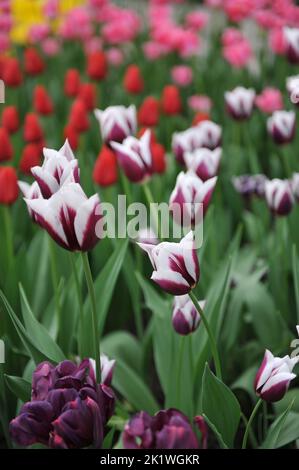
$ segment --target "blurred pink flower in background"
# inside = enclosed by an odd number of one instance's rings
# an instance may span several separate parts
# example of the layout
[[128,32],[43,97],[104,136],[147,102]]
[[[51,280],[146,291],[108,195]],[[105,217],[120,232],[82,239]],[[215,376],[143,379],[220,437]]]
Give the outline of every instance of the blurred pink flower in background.
[[196,10],[187,14],[185,19],[187,27],[197,30],[195,31],[199,31],[204,28],[207,24],[209,19],[209,15],[206,12],[198,10]]
[[49,18],[52,19],[54,19],[59,13],[59,0],[47,0],[43,8],[44,15]]
[[266,88],[265,88],[261,94],[256,97],[255,102],[256,105],[262,112],[271,114],[275,111],[283,109],[283,100],[282,95],[279,89],[268,87]]
[[153,41],[149,41],[143,44],[143,49],[145,57],[149,60],[156,60],[166,54],[170,51],[170,49],[164,45],[163,45],[158,42]]
[[272,51],[276,54],[282,55],[285,53],[286,49],[286,43],[283,30],[282,28],[277,28],[270,30],[268,38],[269,46]]
[[7,34],[0,33],[0,53],[4,52],[9,49],[10,43],[10,42],[9,38]]
[[88,38],[85,42],[85,52],[89,54],[95,52],[102,50],[103,42],[101,38],[96,36],[92,36],[94,37]]
[[254,0],[225,0],[224,5],[224,10],[227,15],[229,19],[229,20],[237,22],[241,21],[248,17],[252,12],[253,11],[255,6],[254,4]]
[[192,68],[186,65],[179,65],[174,67],[173,67],[171,71],[171,75],[173,82],[179,86],[183,87],[187,86],[191,84],[193,79],[193,73]]
[[60,28],[60,33],[64,39],[81,39],[85,40],[93,35],[93,29],[91,13],[87,9],[83,7],[78,7],[70,10]]
[[233,67],[237,68],[241,68],[247,65],[250,60],[253,56],[252,53],[252,49],[250,44],[247,40],[243,39],[241,42],[233,44],[229,46],[224,47],[223,52],[223,56]]
[[120,48],[113,47],[109,49],[106,52],[107,59],[110,64],[114,66],[119,66],[123,63],[124,59],[124,55]]
[[201,111],[208,112],[210,111],[212,106],[212,102],[210,98],[208,96],[202,95],[193,95],[189,97],[188,102],[188,106],[194,111],[199,112]]
[[44,23],[42,24],[36,24],[31,26],[29,33],[29,37],[32,42],[35,43],[42,41],[49,36],[50,30],[50,28],[48,24]]
[[58,40],[54,38],[49,37],[49,38],[44,39],[41,44],[42,49],[44,53],[48,56],[54,56],[58,54],[60,50],[60,44]]
[[229,46],[243,40],[244,37],[241,31],[237,28],[230,27],[225,29],[222,35],[221,40],[223,46]]
[[269,29],[278,28],[283,26],[285,22],[281,17],[277,15],[272,11],[264,9],[261,9],[254,12],[253,11],[253,16],[255,20],[260,27],[264,29]]

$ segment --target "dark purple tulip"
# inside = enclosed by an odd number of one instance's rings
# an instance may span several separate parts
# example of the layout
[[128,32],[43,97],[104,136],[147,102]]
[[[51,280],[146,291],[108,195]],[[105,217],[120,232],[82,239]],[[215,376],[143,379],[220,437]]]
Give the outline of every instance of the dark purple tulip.
[[18,416],[10,422],[10,432],[13,439],[21,446],[27,446],[36,443],[41,443],[53,448],[80,448],[92,445],[100,449],[103,439],[105,425],[113,413],[114,407],[114,395],[111,389],[105,385],[96,383],[94,369],[89,359],[85,359],[78,366],[70,361],[63,361],[55,367],[47,362],[40,363],[33,373],[31,401],[23,405]]
[[196,435],[187,417],[179,411],[174,409],[162,410],[152,417],[145,412],[141,412],[137,414],[126,424],[123,435],[123,444],[126,449],[199,449],[199,444]]

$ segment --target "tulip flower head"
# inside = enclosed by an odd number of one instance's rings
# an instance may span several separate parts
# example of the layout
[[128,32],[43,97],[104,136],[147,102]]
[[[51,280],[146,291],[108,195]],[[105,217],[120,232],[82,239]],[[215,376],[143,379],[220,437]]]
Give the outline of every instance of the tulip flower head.
[[89,251],[96,245],[101,235],[97,225],[102,217],[99,196],[96,194],[88,199],[79,183],[69,183],[63,185],[59,190],[48,199],[25,199],[28,209],[33,211],[39,225],[47,231],[54,241],[64,248],[70,251]]
[[102,383],[108,386],[110,386],[112,381],[114,366],[115,368],[115,360],[110,360],[107,355],[103,354],[102,354],[100,358],[101,362],[101,375]]
[[184,295],[190,292],[196,285],[199,279],[200,275],[199,263],[194,245],[193,233],[189,232],[179,243],[162,242],[156,246],[151,244],[138,243],[141,248],[147,252],[154,270],[152,274],[151,279],[161,287],[165,291],[174,295]]
[[288,59],[290,63],[297,64],[299,63],[299,28],[293,28],[285,27],[284,30],[284,37],[286,44],[286,54]]
[[140,139],[138,139],[132,136],[127,137],[121,144],[117,142],[111,142],[110,145],[116,153],[120,166],[122,167],[128,179],[133,182],[143,182],[151,176],[153,172],[153,165],[151,149],[151,131],[147,130]]
[[17,109],[16,106],[8,106],[3,109],[1,124],[7,131],[10,135],[16,132],[19,128],[20,123],[19,120],[19,114]]
[[299,75],[294,75],[296,76],[291,76],[286,79],[286,88],[290,96],[290,99],[292,103],[298,105],[299,103]]
[[259,397],[268,402],[276,402],[282,399],[287,391],[290,383],[297,375],[291,372],[298,361],[298,357],[292,358],[286,356],[282,358],[276,357],[268,350],[266,350],[262,364],[255,378],[254,387],[256,392]]
[[44,162],[42,166],[36,166],[31,168],[31,172],[40,186],[41,192],[44,198],[47,199],[57,192],[61,186],[70,182],[79,183],[80,181],[78,164],[67,139],[61,149],[57,151],[56,150],[44,148],[43,152],[44,154]]
[[231,117],[237,120],[244,120],[248,119],[251,115],[253,110],[255,99],[255,91],[252,89],[247,89],[240,86],[229,92],[225,92],[225,101],[227,110]]
[[254,195],[258,197],[264,197],[265,193],[265,186],[268,179],[265,175],[261,174],[255,175],[241,175],[232,179],[232,183],[236,191],[240,194],[245,198],[248,198]]
[[288,215],[291,211],[293,207],[294,203],[294,199],[291,184],[288,180],[274,179],[266,182],[265,185],[265,196],[268,206],[275,215],[281,216]]
[[100,129],[103,141],[108,144],[113,141],[115,142],[122,143],[125,138],[132,135],[136,134],[137,124],[136,109],[134,105],[132,105],[127,108],[123,106],[111,106],[107,108],[103,111],[98,109],[95,110],[95,115],[100,125]]
[[184,226],[196,226],[202,222],[202,217],[206,212],[216,185],[217,177],[215,177],[202,181],[191,169],[187,173],[182,172],[178,175],[175,187],[170,197],[169,204],[169,208],[172,213],[173,217],[177,224]]
[[295,133],[295,125],[296,117],[294,111],[277,111],[268,119],[267,124],[268,132],[272,137],[275,143],[281,145],[289,143],[294,139]]
[[[31,185],[26,182],[22,181],[18,181],[18,184],[19,188],[23,195],[25,199],[29,200],[31,199],[35,199],[42,198],[42,196],[39,185],[36,181],[31,184]],[[33,221],[35,222],[37,221],[37,217],[33,210],[28,207],[28,205],[27,204],[28,212]]]
[[276,111],[283,109],[283,101],[281,91],[275,88],[268,87],[266,88],[265,88],[261,94],[256,97],[255,102],[256,106],[263,112],[266,113],[271,114]]
[[205,181],[217,175],[221,157],[223,151],[219,147],[214,150],[210,150],[206,148],[202,148],[198,149],[191,153],[187,152],[185,155],[185,159],[186,165],[188,169],[194,171],[201,180]]
[[109,146],[104,145],[101,150],[98,156],[94,166],[93,173],[93,178],[94,182],[100,186],[105,187],[115,184],[117,182],[118,178],[117,159],[114,151],[108,147]]
[[11,205],[17,200],[19,191],[18,187],[16,170],[12,167],[5,166],[7,167],[0,167],[0,204],[7,205]]
[[[188,295],[182,296],[176,296],[174,299],[172,322],[174,328],[177,333],[181,335],[187,335],[197,330],[200,323],[200,316],[194,305],[192,301]],[[198,303],[203,310],[206,301],[202,301]]]
[[139,231],[138,236],[138,242],[141,243],[147,244],[158,245],[159,243],[159,241],[155,232],[151,227],[147,227],[149,228],[144,228]]

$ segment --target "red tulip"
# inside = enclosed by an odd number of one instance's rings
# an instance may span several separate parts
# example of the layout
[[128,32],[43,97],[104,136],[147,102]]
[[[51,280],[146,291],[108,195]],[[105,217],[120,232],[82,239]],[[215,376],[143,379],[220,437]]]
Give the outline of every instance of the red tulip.
[[39,141],[43,139],[43,131],[40,125],[37,115],[33,113],[27,113],[26,118],[25,116],[24,131],[24,140],[27,142],[34,142]]
[[68,124],[64,129],[64,135],[65,139],[68,139],[70,145],[73,150],[75,150],[78,148],[79,142],[79,136],[78,132],[72,125]]
[[2,77],[6,86],[16,87],[21,84],[23,80],[19,62],[16,58],[12,57],[11,57],[9,58],[8,58],[4,61]]
[[13,167],[0,167],[0,203],[8,205],[13,204],[17,200],[19,191],[18,187],[16,171]]
[[7,132],[6,128],[2,127],[1,129],[0,127],[0,161],[2,161],[11,160],[13,155],[13,149],[8,132]]
[[94,182],[101,186],[108,186],[112,185],[116,182],[118,178],[117,169],[117,161],[115,153],[110,149],[104,145],[101,150],[95,163],[93,174],[93,178]]
[[44,115],[48,115],[53,113],[53,103],[44,86],[40,85],[35,86],[34,95],[34,108],[37,113]]
[[2,126],[11,134],[17,131],[19,127],[19,117],[17,108],[14,106],[8,106],[4,108],[2,115]]
[[125,74],[124,81],[124,87],[127,92],[134,94],[138,94],[142,92],[144,88],[144,81],[139,68],[137,65],[130,65],[127,69]]
[[85,104],[87,110],[89,111],[93,110],[96,106],[96,89],[94,84],[90,83],[85,83],[80,86],[80,88],[78,98],[82,100]]
[[25,50],[24,57],[25,62],[24,63],[24,67],[25,71],[28,75],[35,76],[40,74],[44,71],[45,67],[45,64],[42,58],[36,49],[32,47],[30,47]]
[[89,123],[88,116],[85,103],[80,99],[76,99],[73,104],[71,108],[70,115],[69,123],[73,129],[75,129],[78,133],[86,131],[89,127]]
[[179,90],[176,86],[172,85],[168,85],[164,87],[162,97],[161,103],[162,109],[165,114],[172,115],[178,114],[181,112],[182,108],[182,103],[180,95]]
[[105,78],[107,74],[108,68],[108,64],[106,56],[104,52],[102,51],[97,51],[90,54],[89,55],[87,61],[87,75],[88,75],[90,79],[97,80],[101,80]]
[[146,98],[145,99],[139,109],[138,114],[138,121],[140,125],[145,126],[151,127],[157,125],[159,120],[159,101],[155,98],[151,96],[150,96]]
[[151,144],[151,150],[153,162],[153,168],[155,173],[164,173],[166,169],[166,153],[165,149],[163,145],[157,142],[155,142]]
[[195,126],[204,121],[209,121],[210,119],[209,113],[203,112],[197,112],[194,117],[192,122],[192,126]]
[[65,94],[69,97],[75,97],[78,95],[80,87],[80,75],[78,70],[76,69],[69,69],[66,73],[64,81],[64,90]]
[[19,166],[22,173],[30,175],[31,173],[31,168],[35,166],[39,166],[41,162],[41,158],[42,150],[40,144],[41,143],[29,143],[24,147],[21,158]]

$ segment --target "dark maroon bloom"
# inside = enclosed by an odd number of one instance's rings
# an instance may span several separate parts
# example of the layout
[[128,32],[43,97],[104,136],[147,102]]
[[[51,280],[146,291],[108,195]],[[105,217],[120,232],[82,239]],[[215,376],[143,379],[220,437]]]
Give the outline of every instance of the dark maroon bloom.
[[52,448],[80,448],[92,445],[97,448],[101,447],[104,435],[104,428],[113,413],[114,407],[114,395],[111,389],[105,385],[96,383],[93,367],[89,359],[84,359],[79,366],[70,361],[63,361],[55,367],[47,361],[38,365],[33,374],[31,401],[23,405],[18,416],[10,422],[10,432],[12,437],[19,445],[26,446],[39,442]]
[[137,414],[126,424],[123,435],[123,444],[126,449],[199,449],[199,444],[196,435],[187,417],[179,411],[174,409],[161,410],[152,417],[143,411]]

